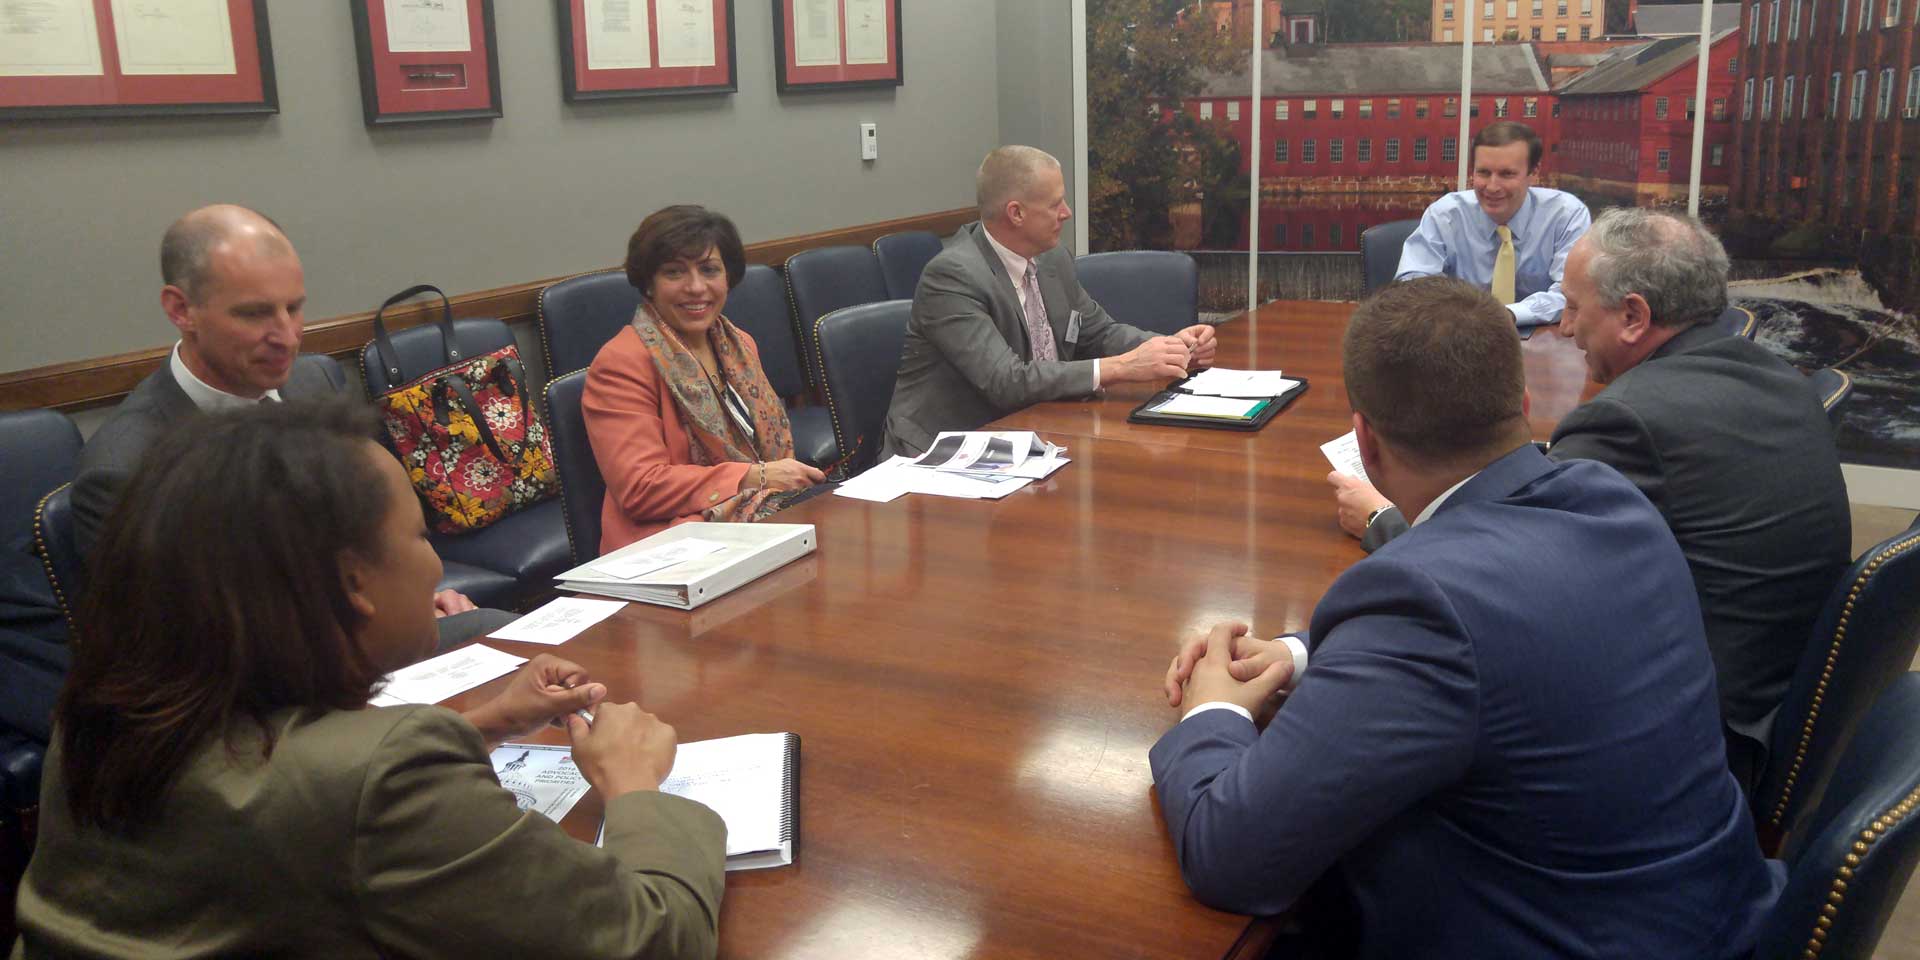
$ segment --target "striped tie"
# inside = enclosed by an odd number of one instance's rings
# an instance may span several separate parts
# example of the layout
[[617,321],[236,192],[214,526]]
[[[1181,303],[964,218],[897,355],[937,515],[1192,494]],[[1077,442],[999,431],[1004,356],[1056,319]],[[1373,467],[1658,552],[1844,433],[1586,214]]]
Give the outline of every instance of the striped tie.
[[1029,262],[1023,281],[1025,295],[1023,309],[1032,349],[1032,361],[1053,361],[1058,358],[1052,331],[1048,323],[1044,305],[1037,281],[1037,271],[1033,263]]

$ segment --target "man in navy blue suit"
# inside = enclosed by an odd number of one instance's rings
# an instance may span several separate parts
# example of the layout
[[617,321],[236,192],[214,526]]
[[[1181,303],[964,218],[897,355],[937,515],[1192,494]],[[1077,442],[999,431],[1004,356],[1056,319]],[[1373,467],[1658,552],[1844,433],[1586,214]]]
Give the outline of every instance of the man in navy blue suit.
[[1364,957],[1743,957],[1752,951],[1759,925],[1784,885],[1784,869],[1763,859],[1742,793],[1726,766],[1712,667],[1689,569],[1667,525],[1644,495],[1612,468],[1593,461],[1551,462],[1529,442],[1521,351],[1509,315],[1492,297],[1455,279],[1429,278],[1391,286],[1355,311],[1344,341],[1344,372],[1363,464],[1379,488],[1416,519],[1411,530],[1348,570],[1329,589],[1311,617],[1308,666],[1297,676],[1285,645],[1246,637],[1244,625],[1224,623],[1177,655],[1167,678],[1169,699],[1188,712],[1150,751],[1151,770],[1184,877],[1200,901],[1234,913],[1273,914],[1290,908],[1317,880],[1342,893],[1357,916],[1351,947]]

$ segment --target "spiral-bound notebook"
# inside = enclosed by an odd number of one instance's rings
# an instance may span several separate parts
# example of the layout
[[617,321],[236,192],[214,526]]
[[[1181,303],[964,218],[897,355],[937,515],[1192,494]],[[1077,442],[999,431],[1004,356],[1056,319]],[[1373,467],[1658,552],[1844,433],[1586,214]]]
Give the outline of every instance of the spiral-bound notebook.
[[794,733],[744,735],[678,745],[672,772],[659,790],[704,804],[719,814],[727,826],[726,865],[728,871],[768,868],[791,864],[795,858],[800,740]]

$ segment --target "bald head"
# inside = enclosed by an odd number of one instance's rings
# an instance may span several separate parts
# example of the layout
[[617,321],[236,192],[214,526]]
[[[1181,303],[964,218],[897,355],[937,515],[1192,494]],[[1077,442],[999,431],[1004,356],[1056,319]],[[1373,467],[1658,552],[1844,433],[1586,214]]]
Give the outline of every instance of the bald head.
[[997,148],[986,157],[978,170],[976,183],[980,217],[984,222],[993,223],[1005,216],[1009,201],[1037,202],[1041,189],[1052,177],[1060,174],[1060,165],[1057,159],[1044,151],[1029,146],[1009,145]]
[[191,303],[203,303],[206,297],[213,251],[230,243],[255,256],[269,258],[294,255],[293,247],[278,225],[266,216],[243,206],[217,203],[194,210],[174,222],[164,234],[161,251],[161,267],[164,284],[178,288]]

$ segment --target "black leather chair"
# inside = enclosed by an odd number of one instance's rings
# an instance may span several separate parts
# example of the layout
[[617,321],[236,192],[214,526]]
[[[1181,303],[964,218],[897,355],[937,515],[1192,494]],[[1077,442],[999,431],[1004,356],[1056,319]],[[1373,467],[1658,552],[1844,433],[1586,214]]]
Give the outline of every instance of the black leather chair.
[[872,249],[883,275],[888,299],[912,299],[925,266],[942,251],[943,243],[939,236],[929,231],[908,231],[882,236],[873,242]]
[[910,300],[895,300],[843,308],[820,318],[815,329],[816,345],[823,362],[825,392],[840,450],[846,451],[846,460],[836,479],[853,476],[876,462],[902,352],[912,305]]
[[587,367],[601,348],[632,320],[641,302],[640,292],[628,283],[624,270],[617,269],[572,277],[544,288],[538,298],[536,323],[550,379]]
[[1419,226],[1419,219],[1407,219],[1375,225],[1362,231],[1360,239],[1364,277],[1364,289],[1368,294],[1378,290],[1393,282],[1405,242]]
[[807,379],[813,385],[823,384],[817,347],[813,333],[818,319],[844,307],[888,300],[887,288],[878,261],[870,249],[856,246],[832,246],[803,251],[788,259],[784,267],[788,293],[797,330],[802,334],[802,347]]
[[1845,372],[1836,368],[1825,368],[1809,373],[1809,378],[1831,422],[1837,425],[1839,418],[1838,409],[1854,388],[1851,377]]
[[[441,587],[460,590],[481,606],[512,607],[524,596],[550,587],[552,578],[570,567],[565,522],[558,497],[510,514],[484,529],[461,534],[433,533],[430,537],[447,570]],[[435,325],[422,325],[393,332],[390,338],[404,377],[418,376],[445,364],[442,332]],[[477,356],[515,343],[511,330],[501,320],[473,318],[453,321],[454,335],[467,356]],[[392,380],[372,341],[362,348],[362,371],[370,398],[405,382]],[[488,574],[503,575],[510,584]]]
[[13,628],[50,643],[64,644],[68,633],[64,611],[44,573],[43,563],[36,559],[35,534],[42,498],[74,478],[83,441],[78,428],[65,416],[53,410],[34,409],[0,414],[0,626]]
[[544,408],[554,460],[560,480],[563,515],[570,548],[570,562],[577,567],[600,556],[601,516],[605,494],[605,484],[592,451],[581,407],[587,371],[577,370],[548,382]]
[[1858,733],[1832,777],[1827,795],[1784,853],[1789,866],[1788,885],[1762,929],[1755,960],[1785,960],[1816,956],[1863,958],[1870,957],[1920,858],[1920,736],[1920,674],[1906,673],[1893,679],[1859,723]]
[[1758,325],[1756,316],[1748,309],[1737,305],[1729,304],[1715,321],[1714,325],[1730,334],[1751,340],[1757,332]]
[[1859,557],[1835,587],[1813,627],[1812,641],[1803,653],[1772,730],[1768,766],[1752,799],[1765,849],[1796,840],[1822,796],[1868,705],[1884,686],[1907,671],[1920,641],[1920,523],[1919,519],[1904,532],[1879,543]]
[[[784,398],[802,397],[806,392],[806,379],[802,370],[800,349],[784,284],[778,272],[764,265],[749,265],[740,282],[729,291],[724,312],[730,321],[754,338],[765,376],[777,394]],[[788,409],[796,458],[824,469],[839,459],[829,413],[823,405],[804,405]]]
[[78,603],[86,588],[86,574],[84,557],[79,547],[71,503],[71,483],[63,483],[42,497],[37,506],[33,534],[34,553],[39,557],[54,598],[66,620],[70,637],[73,631]]
[[1172,334],[1198,323],[1198,266],[1191,256],[1183,252],[1134,250],[1090,254],[1075,259],[1075,271],[1082,288],[1117,321],[1159,334]]

